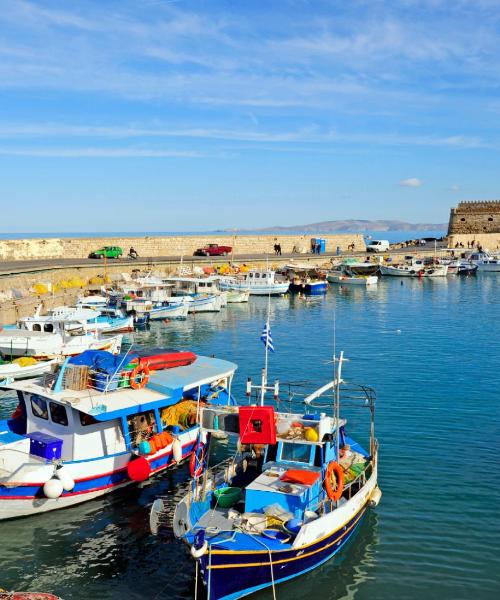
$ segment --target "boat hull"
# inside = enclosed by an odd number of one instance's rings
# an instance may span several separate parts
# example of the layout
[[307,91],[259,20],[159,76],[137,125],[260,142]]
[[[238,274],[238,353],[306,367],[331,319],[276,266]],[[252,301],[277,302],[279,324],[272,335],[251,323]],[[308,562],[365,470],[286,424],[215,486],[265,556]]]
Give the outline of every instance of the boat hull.
[[[64,492],[58,499],[47,499],[43,493],[43,484],[50,478],[53,471],[52,464],[41,465],[46,468],[37,470],[39,480],[16,482],[2,482],[0,478],[0,520],[22,517],[72,506],[96,498],[136,483],[127,476],[127,465],[131,456],[130,452],[124,452],[117,455],[86,461],[65,461],[64,465],[75,482],[75,487],[69,492]],[[170,445],[147,458],[152,470],[152,474],[159,473],[178,464],[173,459],[172,446]],[[197,439],[199,427],[197,426],[177,436],[182,445],[182,460],[189,458]]]
[[222,290],[243,291],[248,291],[250,295],[264,296],[275,295],[282,295],[288,292],[289,287],[289,283],[277,283],[270,285],[256,286],[258,285],[249,285],[242,283],[230,283],[221,281],[220,286]]
[[101,340],[84,336],[79,341],[76,337],[69,343],[64,343],[59,336],[55,335],[55,339],[38,339],[23,335],[21,329],[9,338],[2,339],[0,343],[0,354],[13,357],[29,356],[37,359],[52,358],[56,358],[62,356],[75,356],[87,350],[106,350],[113,353],[118,353],[121,347],[122,337],[121,335],[106,338]]
[[320,282],[306,283],[291,283],[289,288],[291,292],[308,294],[309,295],[318,295],[325,294],[328,288],[328,284],[325,280]]
[[178,305],[170,305],[162,307],[158,307],[154,308],[149,312],[149,316],[150,320],[162,320],[167,318],[170,319],[186,319],[188,314],[188,306],[184,304],[180,304]]
[[204,582],[207,587],[209,597],[213,600],[235,600],[260,590],[300,576],[318,567],[339,552],[356,531],[368,507],[371,496],[377,485],[377,476],[375,468],[369,481],[354,497],[337,510],[309,523],[300,537],[296,538],[293,548],[282,550],[242,551],[222,551],[214,549],[202,555],[200,559],[200,567]]
[[359,285],[363,286],[376,285],[378,282],[378,278],[376,275],[364,276],[360,275],[356,276],[352,276],[340,274],[339,275],[329,274],[328,277],[328,281],[332,283],[344,285]]

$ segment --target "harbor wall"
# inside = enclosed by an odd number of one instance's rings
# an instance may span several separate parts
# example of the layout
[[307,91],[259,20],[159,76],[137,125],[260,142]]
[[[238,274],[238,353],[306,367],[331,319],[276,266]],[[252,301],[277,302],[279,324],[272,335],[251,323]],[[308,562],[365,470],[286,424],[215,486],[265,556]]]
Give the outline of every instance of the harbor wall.
[[[134,247],[141,257],[175,256],[192,256],[195,250],[209,243],[232,246],[234,254],[273,253],[273,244],[280,243],[283,253],[293,252],[294,247],[309,251],[312,234],[302,235],[282,235],[276,234],[254,235],[210,235],[181,236],[106,237],[98,238],[68,238],[18,239],[0,240],[0,260],[26,260],[71,258],[86,259],[91,252],[103,246],[120,246],[127,255],[129,247]],[[335,252],[338,246],[345,252],[349,244],[355,243],[355,250],[365,250],[363,234],[324,234],[316,236],[326,240],[326,252]]]

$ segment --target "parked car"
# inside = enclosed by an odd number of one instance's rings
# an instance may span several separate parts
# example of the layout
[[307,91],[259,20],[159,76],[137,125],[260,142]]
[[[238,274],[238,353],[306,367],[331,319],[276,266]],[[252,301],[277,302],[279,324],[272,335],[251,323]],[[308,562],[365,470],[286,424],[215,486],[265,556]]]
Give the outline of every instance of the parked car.
[[221,246],[217,244],[209,244],[204,247],[196,250],[194,253],[195,256],[225,256],[232,252],[232,247],[228,246]]
[[109,258],[113,258],[118,259],[123,255],[123,251],[121,247],[115,246],[106,246],[90,253],[88,258],[94,258],[103,259],[104,257]]
[[389,241],[387,240],[371,240],[366,246],[366,251],[369,252],[385,252],[389,250],[390,246]]

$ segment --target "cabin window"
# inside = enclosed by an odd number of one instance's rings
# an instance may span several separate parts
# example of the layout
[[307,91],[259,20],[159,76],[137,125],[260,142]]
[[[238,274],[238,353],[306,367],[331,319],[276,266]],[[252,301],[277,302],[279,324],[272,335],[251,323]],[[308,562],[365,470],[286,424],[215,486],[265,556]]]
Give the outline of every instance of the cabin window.
[[54,331],[54,327],[53,324],[49,323],[45,324],[44,325],[44,331],[46,332],[50,332],[50,333]]
[[310,446],[306,444],[287,443],[283,443],[281,455],[281,461],[291,461],[296,462],[309,463],[310,457]]
[[32,330],[35,331],[41,331],[41,327],[40,324],[33,324],[33,326]]
[[135,415],[129,416],[127,420],[130,437],[132,444],[136,446],[142,441],[147,440],[157,433],[157,428],[154,410]]
[[37,395],[31,395],[31,403],[32,411],[34,416],[48,421],[48,412],[47,401]]
[[80,422],[82,426],[86,426],[94,424],[98,422],[93,416],[85,413],[80,412]]
[[68,425],[68,418],[66,409],[63,405],[53,402],[49,403],[50,410],[50,414],[52,422],[59,425],[66,426]]

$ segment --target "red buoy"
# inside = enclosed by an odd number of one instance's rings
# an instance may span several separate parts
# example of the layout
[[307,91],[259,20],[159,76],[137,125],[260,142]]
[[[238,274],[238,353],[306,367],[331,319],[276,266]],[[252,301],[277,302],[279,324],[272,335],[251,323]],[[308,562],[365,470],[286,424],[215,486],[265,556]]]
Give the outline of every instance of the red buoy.
[[151,471],[151,467],[148,461],[143,457],[138,457],[130,460],[127,466],[127,473],[130,479],[137,482],[144,481],[150,477]]

